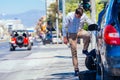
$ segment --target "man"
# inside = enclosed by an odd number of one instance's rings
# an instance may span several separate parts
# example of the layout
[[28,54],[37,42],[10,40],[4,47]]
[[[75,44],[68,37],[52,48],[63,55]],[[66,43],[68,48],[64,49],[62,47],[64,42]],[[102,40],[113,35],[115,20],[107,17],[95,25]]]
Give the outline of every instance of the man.
[[[89,34],[86,30],[82,29],[84,25],[85,22],[89,24],[92,24],[92,21],[87,17],[85,13],[83,13],[83,9],[82,8],[78,8],[74,11],[76,12],[72,12],[68,13],[68,15],[66,17],[63,28],[62,27],[63,35],[64,44],[67,44],[69,40],[72,55],[72,59],[75,72],[75,76],[77,76],[79,72],[78,64],[77,51],[77,39],[78,37],[83,38],[84,45],[83,47],[83,51],[82,49],[83,54],[88,54],[88,50],[87,50],[89,45],[90,39],[90,32]],[[67,33],[68,35],[68,40],[67,37]]]

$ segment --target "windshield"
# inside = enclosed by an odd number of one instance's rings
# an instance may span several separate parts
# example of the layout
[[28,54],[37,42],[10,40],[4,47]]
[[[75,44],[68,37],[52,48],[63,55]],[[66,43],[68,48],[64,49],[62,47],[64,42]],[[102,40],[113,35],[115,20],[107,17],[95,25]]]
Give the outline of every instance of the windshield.
[[118,1],[119,4],[120,2],[120,0],[116,0]]
[[25,34],[28,35],[28,32],[25,30],[15,30],[17,31],[13,31],[12,33],[13,37],[15,34],[16,36]]

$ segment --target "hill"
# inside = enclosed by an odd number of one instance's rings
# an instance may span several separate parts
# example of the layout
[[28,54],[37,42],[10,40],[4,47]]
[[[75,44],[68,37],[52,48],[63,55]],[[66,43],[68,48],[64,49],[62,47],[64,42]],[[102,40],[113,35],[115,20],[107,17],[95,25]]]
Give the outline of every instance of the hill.
[[23,13],[17,14],[9,14],[3,15],[5,16],[0,15],[0,19],[20,19],[25,26],[27,26],[27,27],[36,25],[37,22],[39,18],[40,18],[46,14],[45,11],[33,10],[28,11]]

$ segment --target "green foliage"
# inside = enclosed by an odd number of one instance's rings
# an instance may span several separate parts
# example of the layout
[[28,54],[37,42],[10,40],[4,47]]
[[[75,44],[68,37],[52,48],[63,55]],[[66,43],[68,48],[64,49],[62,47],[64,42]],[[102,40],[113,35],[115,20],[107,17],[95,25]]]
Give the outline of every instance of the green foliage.
[[66,3],[78,3],[78,0],[66,0]]
[[88,24],[85,23],[83,29],[87,31],[88,29]]
[[96,14],[96,20],[98,20],[98,16],[101,10],[102,10],[104,6],[105,5],[101,3],[100,5],[100,0],[96,0],[96,12],[97,16]]
[[66,14],[70,12],[76,11],[75,10],[78,6],[78,4],[76,3],[66,3]]
[[66,10],[66,14],[70,12],[76,11],[75,10],[77,7],[78,9],[78,0],[66,0],[66,5],[65,3]]
[[[98,16],[100,12],[103,8],[104,5],[99,3],[101,1],[99,0],[95,0],[96,2],[96,21],[98,21]],[[87,30],[88,26],[85,22],[84,28],[83,26],[83,29]],[[84,12],[88,15],[89,18],[90,16],[90,12],[88,11]]]
[[[65,0],[66,2],[65,7],[66,7],[65,11],[66,9],[66,13],[67,15],[70,11],[71,12],[75,11],[76,8],[78,8],[78,1],[82,1],[80,0]],[[52,3],[49,7],[50,8],[50,12],[53,12],[47,16],[49,17],[47,18],[51,18],[49,19],[51,20],[53,25],[55,24],[56,17],[56,13],[57,7],[56,3]],[[103,8],[103,4],[99,4],[100,0],[95,0],[96,4],[96,22],[98,19],[98,15]],[[59,28],[61,31],[62,27],[62,18],[59,18]],[[90,16],[90,11],[85,11],[85,12],[88,16],[89,18]],[[85,24],[84,27],[85,30],[87,30],[87,26],[89,25]]]
[[48,16],[47,19],[48,19],[52,22],[52,26],[54,26],[56,19],[56,12],[57,8],[55,3],[51,3],[53,4],[50,4],[48,12],[50,14],[46,15]]

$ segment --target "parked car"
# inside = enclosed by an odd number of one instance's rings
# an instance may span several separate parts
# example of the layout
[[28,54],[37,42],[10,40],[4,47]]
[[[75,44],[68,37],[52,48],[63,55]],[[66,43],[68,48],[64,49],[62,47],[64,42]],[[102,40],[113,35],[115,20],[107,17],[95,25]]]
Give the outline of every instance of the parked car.
[[27,30],[29,35],[29,39],[31,43],[32,47],[34,43],[34,36],[33,38],[34,30]]
[[34,38],[29,32],[29,40],[32,46],[33,46]]
[[11,34],[10,45],[10,51],[14,51],[16,47],[22,48],[23,47],[27,47],[28,50],[31,50],[32,46],[31,48],[31,43],[29,39],[28,31],[26,30],[13,30]]
[[[96,42],[96,55],[97,65],[96,63],[97,67],[97,75],[101,74],[101,80],[120,80],[120,0],[109,0],[109,1],[105,8],[104,7],[104,12],[102,14],[99,18],[99,21],[101,21],[99,25],[93,24],[88,27],[88,29],[92,31],[95,30]],[[100,71],[102,72],[99,72]]]
[[57,39],[57,34],[53,34],[52,37],[52,43],[54,44],[59,43],[57,44],[62,44],[63,43],[61,37],[59,35]]

